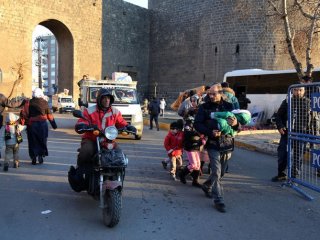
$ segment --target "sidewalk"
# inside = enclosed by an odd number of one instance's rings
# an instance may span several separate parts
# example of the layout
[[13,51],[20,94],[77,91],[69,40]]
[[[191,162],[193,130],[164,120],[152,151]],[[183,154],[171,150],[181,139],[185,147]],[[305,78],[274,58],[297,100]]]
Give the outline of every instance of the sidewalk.
[[[277,149],[280,137],[280,136],[277,130],[245,130],[247,131],[242,131],[238,133],[238,134],[235,138],[235,145],[238,147],[248,149],[248,150],[260,152],[272,155],[277,155]],[[163,118],[159,116],[159,127],[163,130],[169,130],[170,123],[177,120],[181,118],[176,112],[167,110]],[[149,117],[147,114],[144,118],[144,125],[149,126]]]

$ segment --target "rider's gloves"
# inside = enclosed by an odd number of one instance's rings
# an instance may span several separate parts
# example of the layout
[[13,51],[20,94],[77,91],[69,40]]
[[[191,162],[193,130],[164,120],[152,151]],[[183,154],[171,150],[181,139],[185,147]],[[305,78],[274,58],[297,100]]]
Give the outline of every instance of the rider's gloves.
[[98,126],[96,125],[90,125],[90,128],[93,128],[93,130],[99,130]]
[[126,130],[134,133],[135,135],[137,131],[135,127],[131,125],[127,125],[126,128]]
[[83,133],[90,128],[90,126],[84,123],[80,123],[75,126],[75,130],[78,134],[82,134]]

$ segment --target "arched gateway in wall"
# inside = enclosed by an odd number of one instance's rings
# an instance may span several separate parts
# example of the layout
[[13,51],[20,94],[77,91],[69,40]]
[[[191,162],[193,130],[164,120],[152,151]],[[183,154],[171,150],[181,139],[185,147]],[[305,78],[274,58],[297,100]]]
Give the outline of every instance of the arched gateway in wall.
[[47,28],[54,34],[56,39],[58,43],[59,54],[58,55],[58,92],[62,92],[64,88],[65,89],[69,89],[70,92],[73,92],[73,80],[74,50],[74,43],[72,35],[69,29],[61,22],[54,19],[50,19],[45,21],[40,22],[39,24]]
[[74,98],[78,98],[78,88],[77,83],[85,73],[98,79],[101,78],[102,60],[102,46],[101,42],[102,34],[102,1],[65,0],[65,1],[46,0],[26,1],[22,4],[14,4],[13,1],[0,0],[0,68],[2,72],[2,81],[0,81],[0,92],[6,95],[9,94],[18,75],[16,71],[14,70],[19,63],[23,63],[23,78],[14,91],[13,97],[22,94],[29,97],[31,96],[32,77],[32,33],[37,25],[41,25],[49,29],[55,36],[57,40],[59,52],[58,57],[58,90],[61,91],[65,88],[69,89]]

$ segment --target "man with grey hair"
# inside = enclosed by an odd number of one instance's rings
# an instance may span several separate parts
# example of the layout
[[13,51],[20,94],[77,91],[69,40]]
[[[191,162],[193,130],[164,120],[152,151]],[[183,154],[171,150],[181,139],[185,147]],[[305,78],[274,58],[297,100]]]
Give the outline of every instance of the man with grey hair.
[[[214,199],[214,207],[221,212],[225,212],[225,207],[221,179],[224,174],[228,159],[230,159],[234,144],[233,137],[228,135],[222,135],[216,120],[210,118],[212,112],[225,111],[230,111],[234,110],[232,103],[228,102],[222,98],[222,88],[220,83],[215,83],[209,90],[205,103],[201,104],[195,118],[194,127],[198,132],[207,136],[208,138],[206,145],[210,160],[211,174],[207,180],[202,184],[202,189],[207,197]],[[235,130],[239,129],[239,125],[236,118],[229,118],[227,123]]]

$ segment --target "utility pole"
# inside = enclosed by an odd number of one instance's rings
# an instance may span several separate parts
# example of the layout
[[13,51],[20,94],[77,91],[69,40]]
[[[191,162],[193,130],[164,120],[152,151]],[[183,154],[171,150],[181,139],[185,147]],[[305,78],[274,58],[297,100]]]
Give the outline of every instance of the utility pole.
[[42,40],[41,36],[38,36],[35,40],[35,41],[37,44],[37,48],[33,50],[37,53],[38,59],[35,64],[38,68],[38,86],[41,90],[42,88],[42,53],[41,44]]
[[155,95],[153,96],[157,97],[157,87],[158,83],[156,81],[154,85],[155,85],[155,89],[154,92],[155,90]]

